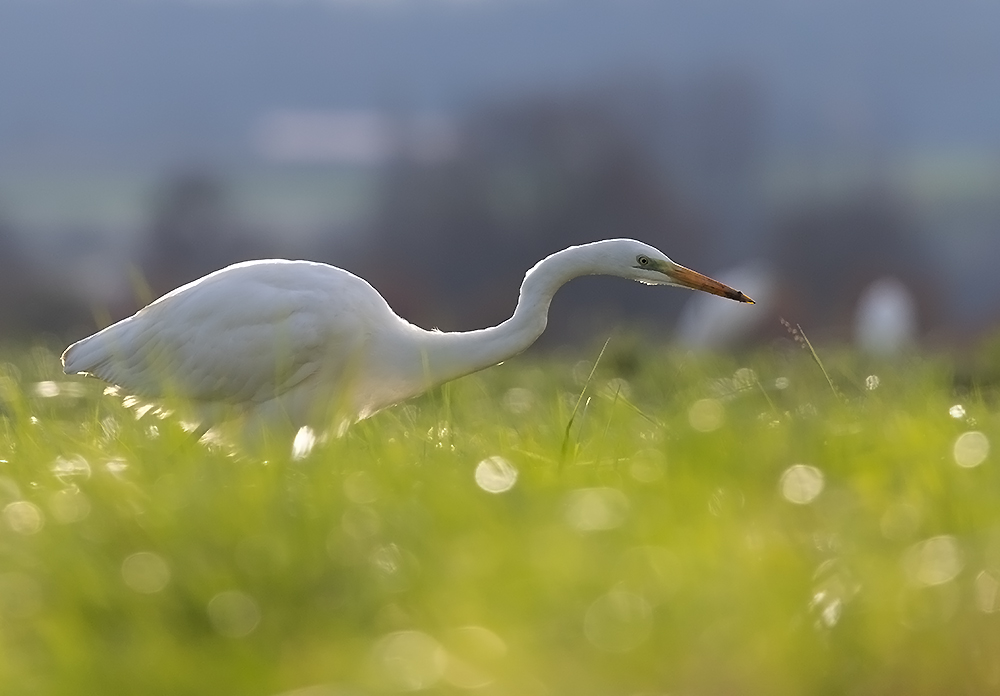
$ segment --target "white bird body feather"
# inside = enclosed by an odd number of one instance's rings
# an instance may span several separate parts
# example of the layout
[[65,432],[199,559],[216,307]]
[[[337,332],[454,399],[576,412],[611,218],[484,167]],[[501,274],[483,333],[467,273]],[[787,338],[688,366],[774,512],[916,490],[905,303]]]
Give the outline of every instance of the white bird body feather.
[[211,423],[239,415],[260,426],[284,423],[296,428],[307,425],[321,430],[331,425],[341,427],[444,382],[498,363],[530,346],[545,329],[549,304],[557,289],[571,278],[588,274],[619,275],[643,282],[696,286],[672,275],[680,270],[718,286],[697,288],[749,302],[741,293],[679,266],[650,246],[630,240],[607,240],[564,250],[542,260],[526,274],[514,316],[496,327],[466,332],[446,333],[418,328],[396,315],[377,291],[363,279],[337,267],[306,261],[265,260],[235,264],[172,291],[131,316],[68,347],[63,356],[64,372],[90,374],[145,399],[177,398],[195,405],[199,419]]

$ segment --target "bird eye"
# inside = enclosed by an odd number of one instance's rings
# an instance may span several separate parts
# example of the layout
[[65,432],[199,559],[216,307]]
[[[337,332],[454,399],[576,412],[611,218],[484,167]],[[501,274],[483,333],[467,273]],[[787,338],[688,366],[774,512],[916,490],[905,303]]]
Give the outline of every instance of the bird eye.
[[637,262],[640,266],[644,267],[649,265],[649,261],[648,257],[641,255],[637,257]]

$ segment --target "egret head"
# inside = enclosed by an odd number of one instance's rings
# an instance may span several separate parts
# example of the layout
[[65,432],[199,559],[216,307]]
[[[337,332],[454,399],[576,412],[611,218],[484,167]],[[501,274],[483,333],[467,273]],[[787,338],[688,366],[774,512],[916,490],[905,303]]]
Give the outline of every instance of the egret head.
[[657,249],[638,241],[622,239],[601,243],[602,260],[609,265],[602,272],[617,275],[650,285],[672,285],[706,292],[741,302],[753,304],[753,300],[744,294],[716,280],[678,264]]

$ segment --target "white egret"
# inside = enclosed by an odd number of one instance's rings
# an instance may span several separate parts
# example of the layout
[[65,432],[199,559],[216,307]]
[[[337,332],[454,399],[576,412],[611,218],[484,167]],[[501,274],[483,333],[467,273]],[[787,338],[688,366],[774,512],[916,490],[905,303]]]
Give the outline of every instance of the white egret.
[[206,426],[238,415],[257,428],[279,424],[325,430],[330,424],[340,428],[437,385],[496,364],[528,348],[545,329],[550,302],[559,286],[582,275],[614,275],[645,283],[687,287],[751,304],[752,300],[737,290],[677,264],[657,249],[634,240],[614,239],[571,247],[546,257],[525,274],[514,315],[495,327],[465,332],[428,331],[413,325],[396,314],[368,282],[340,268],[308,261],[266,260],[237,263],[176,289],[131,316],[69,346],[61,357],[66,374],[91,374],[143,399],[179,398],[195,407],[197,418]]

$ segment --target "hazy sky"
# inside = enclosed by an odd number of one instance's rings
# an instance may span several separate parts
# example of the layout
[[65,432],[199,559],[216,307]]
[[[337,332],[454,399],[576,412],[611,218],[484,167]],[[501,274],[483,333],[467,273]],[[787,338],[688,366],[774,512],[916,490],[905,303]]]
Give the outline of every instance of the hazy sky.
[[800,143],[858,138],[911,146],[998,146],[1000,45],[1000,3],[971,0],[916,2],[909,0],[705,0],[682,2],[659,0],[92,0],[3,0],[0,4],[0,153],[6,161],[65,157],[151,160],[195,154],[205,158],[246,156],[252,148],[253,126],[273,111],[386,109],[451,113],[481,102],[631,79],[683,81],[714,70],[740,70],[758,85],[768,106],[769,130],[781,141]]

